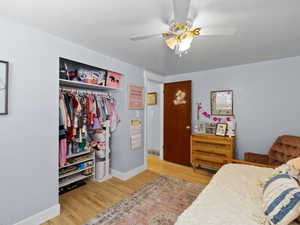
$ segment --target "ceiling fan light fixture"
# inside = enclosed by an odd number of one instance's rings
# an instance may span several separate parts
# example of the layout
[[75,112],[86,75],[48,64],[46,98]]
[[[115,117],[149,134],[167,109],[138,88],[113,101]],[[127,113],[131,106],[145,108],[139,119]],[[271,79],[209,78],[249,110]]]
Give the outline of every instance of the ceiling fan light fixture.
[[190,31],[188,31],[184,33],[177,38],[178,40],[178,41],[175,48],[175,54],[180,56],[181,57],[183,53],[186,54],[187,54],[189,49],[190,49],[192,42],[194,38],[194,33]]
[[163,33],[162,36],[166,44],[170,49],[175,51],[175,54],[180,56],[184,53],[186,54],[190,48],[193,40],[195,36],[199,36],[201,28],[197,28],[193,30],[190,30],[190,26],[187,24],[174,23],[170,25],[170,33]]
[[180,52],[184,52],[188,50],[189,50],[189,49],[191,46],[193,39],[193,37],[189,38],[186,38],[182,40],[177,44],[178,48],[179,53]]
[[169,38],[165,39],[165,42],[168,47],[173,50],[175,49],[177,44],[178,44],[178,40],[174,37],[175,38]]

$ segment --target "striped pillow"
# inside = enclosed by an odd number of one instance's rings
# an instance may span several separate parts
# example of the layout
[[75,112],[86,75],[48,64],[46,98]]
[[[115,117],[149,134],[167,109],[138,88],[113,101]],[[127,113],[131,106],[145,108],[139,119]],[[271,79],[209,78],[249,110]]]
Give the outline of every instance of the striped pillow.
[[263,195],[263,205],[264,213],[266,216],[266,224],[271,225],[288,225],[298,217],[300,213],[300,188],[298,182],[293,178],[287,174],[279,174],[274,176],[267,181],[264,186]]

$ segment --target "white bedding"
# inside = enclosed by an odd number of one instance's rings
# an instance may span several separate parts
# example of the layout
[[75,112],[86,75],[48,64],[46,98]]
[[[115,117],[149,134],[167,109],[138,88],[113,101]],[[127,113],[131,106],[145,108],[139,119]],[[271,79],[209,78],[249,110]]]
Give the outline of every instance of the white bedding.
[[[264,216],[262,208],[262,188],[259,184],[272,174],[273,169],[237,164],[229,164],[222,167],[213,178],[207,187],[202,192],[193,203],[178,219],[175,225],[260,225],[264,224]],[[293,223],[290,225],[294,225],[298,223]]]

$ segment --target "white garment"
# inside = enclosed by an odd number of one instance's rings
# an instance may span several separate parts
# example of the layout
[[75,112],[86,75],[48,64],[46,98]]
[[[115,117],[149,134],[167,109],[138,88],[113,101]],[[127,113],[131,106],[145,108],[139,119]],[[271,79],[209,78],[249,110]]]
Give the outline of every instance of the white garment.
[[67,111],[65,103],[63,98],[60,98],[59,101],[59,108],[62,116],[61,116],[63,124],[65,129],[67,129],[67,125],[68,121],[67,122],[67,118],[66,114],[67,116]]

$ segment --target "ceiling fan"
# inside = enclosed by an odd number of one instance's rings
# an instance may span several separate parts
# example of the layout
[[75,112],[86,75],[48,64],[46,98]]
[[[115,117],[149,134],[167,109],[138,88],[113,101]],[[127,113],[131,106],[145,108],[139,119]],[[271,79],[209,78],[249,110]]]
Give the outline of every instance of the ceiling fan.
[[129,37],[133,41],[138,41],[151,38],[158,37],[162,38],[170,49],[174,50],[176,55],[182,56],[182,54],[186,54],[191,46],[192,41],[195,37],[204,36],[215,36],[234,35],[237,29],[231,28],[219,28],[199,27],[193,28],[193,19],[189,18],[189,15],[191,0],[173,0],[173,18],[169,24],[169,31],[164,33],[147,35],[140,35]]

